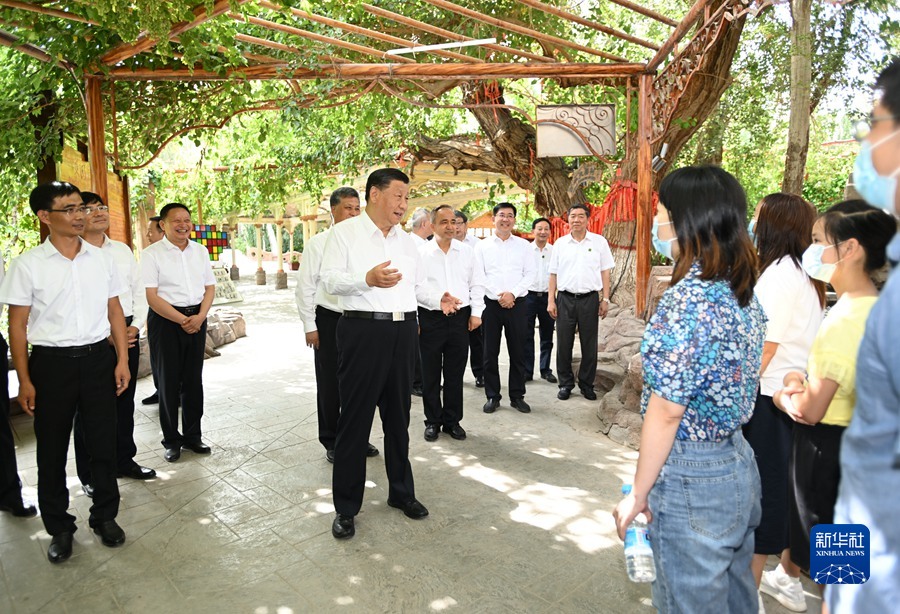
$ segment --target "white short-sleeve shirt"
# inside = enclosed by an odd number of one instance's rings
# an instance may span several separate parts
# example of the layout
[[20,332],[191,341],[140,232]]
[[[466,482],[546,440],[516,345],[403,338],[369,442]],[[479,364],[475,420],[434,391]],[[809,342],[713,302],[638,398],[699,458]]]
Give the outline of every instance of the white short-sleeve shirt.
[[68,347],[88,345],[104,340],[110,333],[108,306],[109,299],[120,295],[124,290],[124,284],[111,257],[98,248],[82,240],[79,252],[71,260],[62,255],[48,238],[40,245],[13,260],[8,273],[0,284],[0,302],[7,305],[30,307],[27,329],[27,341],[33,345],[55,347]]
[[145,288],[157,288],[158,296],[171,305],[177,307],[187,307],[199,305],[202,301],[207,286],[215,286],[215,280],[207,249],[195,241],[189,240],[186,248],[182,250],[165,238],[145,249],[142,258],[143,283]]
[[577,241],[569,234],[561,237],[555,242],[551,258],[549,273],[557,275],[557,290],[579,294],[603,290],[602,271],[612,269],[615,263],[606,239],[599,234],[587,232],[584,239]]
[[468,246],[454,238],[446,254],[435,240],[427,242],[419,248],[426,284],[431,286],[431,291],[418,303],[423,308],[436,311],[440,309],[440,299],[445,291],[461,301],[461,307],[470,306],[472,316],[480,318],[484,310],[484,281],[483,274],[475,268],[474,251]]
[[755,292],[768,319],[766,341],[778,344],[778,349],[760,379],[760,394],[771,396],[783,387],[783,378],[791,370],[805,372],[811,347],[824,317],[817,293],[805,272],[788,257],[784,257],[767,268],[760,277],[755,288]]

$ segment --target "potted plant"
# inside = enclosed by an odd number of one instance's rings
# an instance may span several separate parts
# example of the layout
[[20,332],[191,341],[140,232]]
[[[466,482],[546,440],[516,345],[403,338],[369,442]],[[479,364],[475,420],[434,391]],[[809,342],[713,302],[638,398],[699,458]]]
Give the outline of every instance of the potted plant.
[[298,271],[300,263],[300,258],[298,254],[292,254],[290,262],[290,267],[292,271]]

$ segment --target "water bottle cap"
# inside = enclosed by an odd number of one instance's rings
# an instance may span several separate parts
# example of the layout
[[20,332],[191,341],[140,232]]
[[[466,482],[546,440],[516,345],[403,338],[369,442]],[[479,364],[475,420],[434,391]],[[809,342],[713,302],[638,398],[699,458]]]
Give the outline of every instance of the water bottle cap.
[[646,516],[644,513],[640,513],[635,516],[635,521],[645,524],[649,524]]
[[626,496],[631,494],[632,489],[632,485],[630,484],[623,484],[621,488],[621,493]]

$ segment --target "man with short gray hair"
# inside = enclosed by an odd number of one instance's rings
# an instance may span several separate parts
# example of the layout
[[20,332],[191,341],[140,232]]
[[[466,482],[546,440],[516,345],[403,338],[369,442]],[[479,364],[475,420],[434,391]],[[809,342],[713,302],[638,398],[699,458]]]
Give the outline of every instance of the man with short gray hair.
[[433,228],[431,220],[431,211],[426,208],[419,208],[414,211],[410,217],[410,222],[411,230],[409,234],[415,240],[417,247],[421,246],[433,236]]

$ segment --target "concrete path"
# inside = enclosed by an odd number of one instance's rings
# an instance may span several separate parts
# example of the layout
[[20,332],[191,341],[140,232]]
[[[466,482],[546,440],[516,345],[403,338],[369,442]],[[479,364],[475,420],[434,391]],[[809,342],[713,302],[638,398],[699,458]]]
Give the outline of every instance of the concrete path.
[[[49,539],[39,519],[16,519],[0,513],[0,612],[160,612],[286,614],[293,612],[652,612],[649,586],[630,583],[625,576],[622,545],[615,535],[611,512],[623,483],[632,480],[636,453],[597,434],[596,405],[576,395],[566,402],[556,401],[556,386],[538,380],[529,385],[527,398],[534,411],[526,416],[510,408],[507,399],[494,415],[481,412],[484,396],[467,372],[465,390],[467,440],[460,443],[443,434],[435,443],[424,442],[421,400],[413,397],[410,455],[419,499],[430,509],[430,517],[414,522],[386,505],[387,488],[382,456],[370,460],[366,495],[353,540],[338,542],[332,538],[331,469],[317,440],[313,352],[306,348],[293,297],[293,272],[287,292],[253,285],[249,274],[239,283],[249,336],[221,349],[222,356],[206,361],[204,438],[214,451],[204,458],[185,451],[177,464],[163,460],[156,406],[138,407],[136,417],[137,461],[158,470],[158,479],[145,482],[119,480],[122,499],[118,521],[128,535],[123,548],[106,549],[86,525],[90,501],[80,490],[70,448],[69,491],[78,522],[73,557],[63,565],[52,566],[45,557]],[[36,499],[35,441],[30,419],[20,415],[12,420],[19,437],[18,460],[27,498]],[[138,383],[138,400],[152,393],[152,381],[148,377]],[[377,418],[371,441],[381,449],[382,435]],[[765,598],[769,612],[784,612],[773,600]],[[818,611],[818,599],[809,594],[810,612]]]

